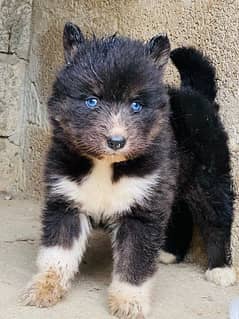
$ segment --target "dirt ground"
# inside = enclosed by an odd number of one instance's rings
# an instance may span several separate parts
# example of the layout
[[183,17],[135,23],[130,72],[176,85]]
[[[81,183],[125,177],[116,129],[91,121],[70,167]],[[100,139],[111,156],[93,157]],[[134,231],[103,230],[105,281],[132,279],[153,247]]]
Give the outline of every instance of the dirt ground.
[[[103,319],[113,318],[108,314],[106,301],[107,293],[107,287],[110,283],[111,263],[111,253],[108,239],[98,232],[92,239],[88,251],[80,268],[81,272],[74,282],[73,286],[67,297],[57,305],[49,309],[41,309],[21,306],[18,301],[21,290],[36,270],[35,262],[39,237],[39,224],[40,207],[39,203],[28,201],[0,200],[0,214],[1,218],[0,233],[0,319]],[[178,265],[160,265],[153,294],[151,319],[224,319],[229,318],[228,311],[230,301],[239,294],[239,286],[224,288],[218,287],[211,283],[205,281],[203,269],[195,265],[182,263]]]

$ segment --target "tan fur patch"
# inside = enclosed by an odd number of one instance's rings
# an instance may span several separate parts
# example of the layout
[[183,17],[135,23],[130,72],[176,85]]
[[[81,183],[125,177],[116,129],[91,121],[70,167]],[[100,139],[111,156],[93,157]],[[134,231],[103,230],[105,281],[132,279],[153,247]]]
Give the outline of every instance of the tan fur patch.
[[121,135],[125,137],[127,137],[127,131],[124,122],[122,118],[123,118],[122,112],[120,112],[116,114],[112,114],[110,118],[111,127],[110,130],[110,135]]
[[103,160],[107,161],[110,164],[121,162],[123,162],[127,160],[127,159],[124,155],[118,154],[114,154],[116,155],[107,155],[103,157]]
[[158,135],[161,129],[161,124],[159,120],[159,124],[157,121],[157,124],[152,127],[150,133],[149,138],[151,139],[149,140],[154,140]]
[[48,272],[38,274],[34,277],[32,282],[28,285],[22,296],[21,300],[24,305],[27,305],[41,307],[48,307],[53,305],[57,303],[64,295],[66,291],[61,285],[61,279],[57,272],[53,270],[46,271]]
[[200,233],[198,226],[195,225],[193,228],[193,235],[189,251],[185,259],[186,262],[194,263],[198,264],[203,267],[207,267],[208,261],[205,245],[205,244]]

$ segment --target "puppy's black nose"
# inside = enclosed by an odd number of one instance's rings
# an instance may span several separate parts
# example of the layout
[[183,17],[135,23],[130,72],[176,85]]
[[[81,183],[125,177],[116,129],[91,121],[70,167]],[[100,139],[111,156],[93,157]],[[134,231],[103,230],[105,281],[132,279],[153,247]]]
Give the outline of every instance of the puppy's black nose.
[[111,149],[116,150],[123,148],[126,142],[126,140],[123,136],[119,136],[115,135],[116,136],[112,136],[107,139],[107,141],[108,145]]

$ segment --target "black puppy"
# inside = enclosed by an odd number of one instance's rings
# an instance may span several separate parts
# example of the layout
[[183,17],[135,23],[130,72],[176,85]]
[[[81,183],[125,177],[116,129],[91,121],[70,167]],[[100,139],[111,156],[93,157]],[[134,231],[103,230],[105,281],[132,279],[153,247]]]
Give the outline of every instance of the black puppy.
[[[215,104],[214,74],[210,65],[196,51],[189,49],[174,51],[173,60],[181,72],[183,86],[181,90],[168,90],[163,83],[163,72],[170,54],[170,45],[167,36],[157,36],[147,43],[116,36],[100,39],[85,39],[78,27],[69,23],[64,28],[64,43],[66,64],[58,75],[53,87],[53,94],[49,101],[49,111],[52,128],[52,141],[46,162],[45,177],[46,188],[45,205],[42,216],[42,241],[38,259],[39,272],[27,288],[23,297],[25,304],[41,306],[54,305],[66,292],[83,256],[92,229],[101,225],[111,236],[114,260],[113,280],[109,290],[109,306],[111,313],[121,318],[143,318],[149,313],[151,286],[157,267],[157,258],[164,245],[165,233],[167,227],[167,238],[164,257],[176,255],[179,260],[184,256],[191,237],[191,222],[198,222],[207,245],[209,257],[209,268],[222,267],[230,264],[229,248],[232,217],[232,196],[227,138],[220,121]],[[213,281],[230,284],[234,281],[234,272],[228,268],[217,268],[209,271],[207,277]]]

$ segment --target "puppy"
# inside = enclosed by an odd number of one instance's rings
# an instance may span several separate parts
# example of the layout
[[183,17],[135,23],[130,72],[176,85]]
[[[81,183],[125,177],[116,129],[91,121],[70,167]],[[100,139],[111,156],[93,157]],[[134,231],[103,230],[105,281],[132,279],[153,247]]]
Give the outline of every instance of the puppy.
[[[182,75],[182,90],[168,89],[163,83],[164,70],[170,56],[170,45],[167,36],[156,36],[147,43],[116,36],[99,39],[86,39],[77,26],[67,22],[65,26],[63,39],[66,64],[57,76],[48,105],[49,115],[52,128],[52,140],[45,166],[45,204],[42,214],[42,234],[41,245],[37,261],[39,272],[28,286],[23,296],[24,304],[47,307],[55,304],[65,295],[78,268],[93,229],[100,226],[108,233],[112,241],[114,267],[108,301],[110,312],[120,318],[146,318],[150,309],[151,288],[157,268],[157,262],[160,252],[164,248],[164,254],[179,260],[184,256],[190,240],[192,220],[199,223],[208,248],[210,272],[207,277],[213,281],[217,281],[213,272],[216,268],[220,275],[225,268],[219,268],[230,264],[229,247],[232,216],[232,196],[227,139],[214,104],[213,89],[206,90],[204,80],[208,80],[208,73],[212,69],[200,55],[193,61],[198,52],[191,50],[175,51],[172,57]],[[183,63],[183,55],[190,58],[189,64],[195,65],[192,75]]]

